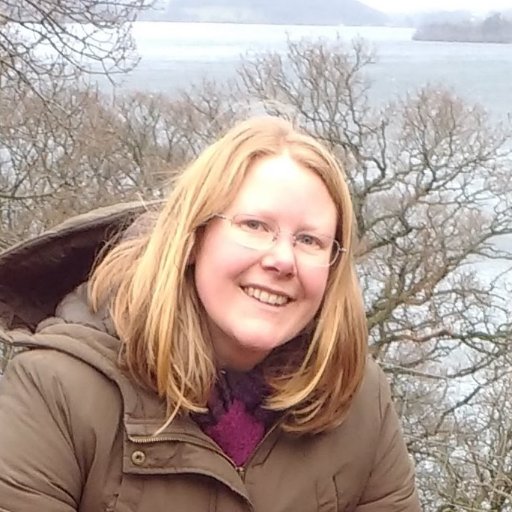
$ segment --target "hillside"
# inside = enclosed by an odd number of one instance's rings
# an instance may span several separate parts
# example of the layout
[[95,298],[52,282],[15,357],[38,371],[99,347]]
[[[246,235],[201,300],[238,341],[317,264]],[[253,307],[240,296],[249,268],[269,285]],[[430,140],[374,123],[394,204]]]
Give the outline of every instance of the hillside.
[[351,25],[382,25],[386,23],[386,15],[355,0],[338,0],[334,2],[330,0],[297,0],[292,4],[287,0],[213,0],[208,2],[204,0],[158,0],[152,10],[145,13],[142,19],[156,21],[218,22],[256,23],[275,24],[293,24],[334,25],[338,24]]

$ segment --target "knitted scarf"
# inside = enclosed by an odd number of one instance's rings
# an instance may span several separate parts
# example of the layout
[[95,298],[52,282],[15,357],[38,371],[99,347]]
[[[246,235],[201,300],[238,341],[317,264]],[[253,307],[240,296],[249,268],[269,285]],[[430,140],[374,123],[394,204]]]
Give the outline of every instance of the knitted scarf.
[[260,369],[256,368],[249,372],[245,373],[229,370],[220,372],[219,377],[209,400],[207,413],[194,415],[194,420],[207,435],[212,438],[233,461],[238,466],[245,464],[268,429],[277,419],[279,413],[265,409],[261,406],[268,393],[267,387]]

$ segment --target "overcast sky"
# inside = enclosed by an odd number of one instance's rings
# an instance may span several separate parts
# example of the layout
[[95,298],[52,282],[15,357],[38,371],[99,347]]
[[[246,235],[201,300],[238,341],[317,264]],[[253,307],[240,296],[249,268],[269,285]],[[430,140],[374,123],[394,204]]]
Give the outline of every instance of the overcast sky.
[[486,12],[491,10],[512,9],[512,0],[360,0],[361,2],[381,11],[388,12],[405,12],[420,11],[443,10],[457,10],[461,9],[479,12]]

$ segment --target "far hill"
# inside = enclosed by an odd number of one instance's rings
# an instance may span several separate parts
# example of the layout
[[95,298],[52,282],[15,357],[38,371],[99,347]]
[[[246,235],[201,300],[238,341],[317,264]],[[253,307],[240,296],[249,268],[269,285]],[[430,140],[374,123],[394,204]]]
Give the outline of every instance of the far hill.
[[355,0],[296,0],[292,2],[286,0],[157,0],[153,9],[145,13],[141,19],[156,21],[211,22],[256,23],[270,24],[353,25],[384,25],[387,20],[386,15]]

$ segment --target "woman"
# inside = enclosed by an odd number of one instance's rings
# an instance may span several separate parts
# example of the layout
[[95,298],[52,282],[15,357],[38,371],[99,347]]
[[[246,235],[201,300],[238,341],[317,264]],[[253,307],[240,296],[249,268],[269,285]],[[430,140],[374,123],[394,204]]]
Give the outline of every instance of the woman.
[[156,213],[142,213],[115,244],[110,244],[87,282],[82,283],[107,231],[127,220],[129,210],[104,211],[72,222],[30,244],[23,244],[0,257],[1,302],[6,306],[4,332],[21,352],[10,361],[0,391],[0,511],[248,511],[267,512],[360,511],[419,511],[413,473],[384,375],[366,355],[367,337],[363,305],[352,261],[353,216],[348,189],[337,161],[322,145],[283,120],[267,117],[251,119],[238,125],[200,155],[178,179],[168,199]]

